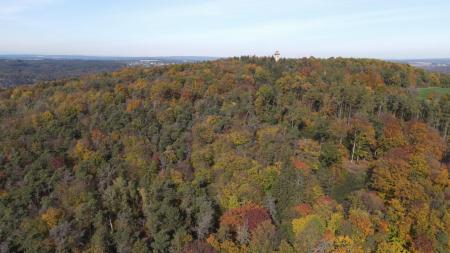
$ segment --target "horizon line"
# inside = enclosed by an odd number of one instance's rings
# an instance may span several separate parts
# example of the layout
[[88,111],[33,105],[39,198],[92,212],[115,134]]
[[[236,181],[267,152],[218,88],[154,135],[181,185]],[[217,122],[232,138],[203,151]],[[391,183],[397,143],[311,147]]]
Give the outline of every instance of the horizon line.
[[[218,60],[221,59],[226,59],[238,57],[269,57],[273,55],[257,55],[255,54],[251,55],[229,56],[222,56],[200,55],[169,55],[147,56],[129,56],[107,55],[99,55],[77,54],[46,54],[24,53],[0,53],[0,57],[35,57],[39,58],[52,57],[74,57],[97,58],[126,58],[130,59],[135,58],[209,58]],[[281,58],[290,59],[314,58],[321,59],[337,58],[362,59],[391,60],[445,60],[450,59],[450,57],[428,57],[394,58],[381,58],[373,57],[351,56],[337,56],[319,57],[312,55],[307,56],[287,56]]]

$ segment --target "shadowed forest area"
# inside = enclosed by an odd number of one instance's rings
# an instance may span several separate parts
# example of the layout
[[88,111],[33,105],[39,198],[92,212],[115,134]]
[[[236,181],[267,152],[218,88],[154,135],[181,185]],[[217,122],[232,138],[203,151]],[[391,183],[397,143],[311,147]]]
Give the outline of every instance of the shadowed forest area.
[[27,85],[34,84],[38,82],[52,81],[62,79],[74,78],[82,75],[95,74],[103,72],[109,72],[116,71],[127,66],[124,62],[115,61],[95,60],[58,60],[38,59],[32,60],[10,59],[0,59],[0,87],[12,87],[20,85]]

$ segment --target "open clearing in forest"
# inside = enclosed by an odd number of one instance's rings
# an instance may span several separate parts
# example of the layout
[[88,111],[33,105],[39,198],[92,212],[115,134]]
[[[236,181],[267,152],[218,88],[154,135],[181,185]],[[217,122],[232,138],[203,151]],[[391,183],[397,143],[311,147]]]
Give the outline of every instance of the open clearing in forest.
[[436,87],[428,87],[426,88],[420,88],[418,89],[419,97],[423,98],[427,98],[428,96],[432,94],[439,95],[443,95],[450,94],[450,88]]

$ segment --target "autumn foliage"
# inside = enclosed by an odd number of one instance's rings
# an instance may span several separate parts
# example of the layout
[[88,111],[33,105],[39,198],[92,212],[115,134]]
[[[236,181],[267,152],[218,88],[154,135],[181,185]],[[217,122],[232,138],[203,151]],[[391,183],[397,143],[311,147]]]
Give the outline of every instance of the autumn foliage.
[[271,220],[268,211],[262,207],[252,203],[248,203],[241,207],[229,210],[222,216],[220,222],[221,226],[227,226],[234,230],[240,227],[247,226],[250,232],[257,228],[258,225],[267,220]]
[[450,88],[450,76],[427,72],[410,66],[369,59],[319,58],[286,59],[276,62],[271,58],[242,57],[190,64],[179,64],[148,68],[127,68],[114,72],[0,90],[0,252],[246,252],[270,253],[349,252],[428,252],[447,253],[450,246],[450,211],[449,155],[450,95],[419,96],[416,87],[442,86]]

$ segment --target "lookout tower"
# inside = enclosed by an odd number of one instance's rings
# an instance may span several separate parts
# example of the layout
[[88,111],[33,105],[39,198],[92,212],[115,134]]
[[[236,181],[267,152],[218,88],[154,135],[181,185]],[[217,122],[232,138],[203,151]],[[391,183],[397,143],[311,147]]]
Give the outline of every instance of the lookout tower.
[[281,58],[280,52],[278,51],[276,51],[274,55],[274,58],[277,63]]

